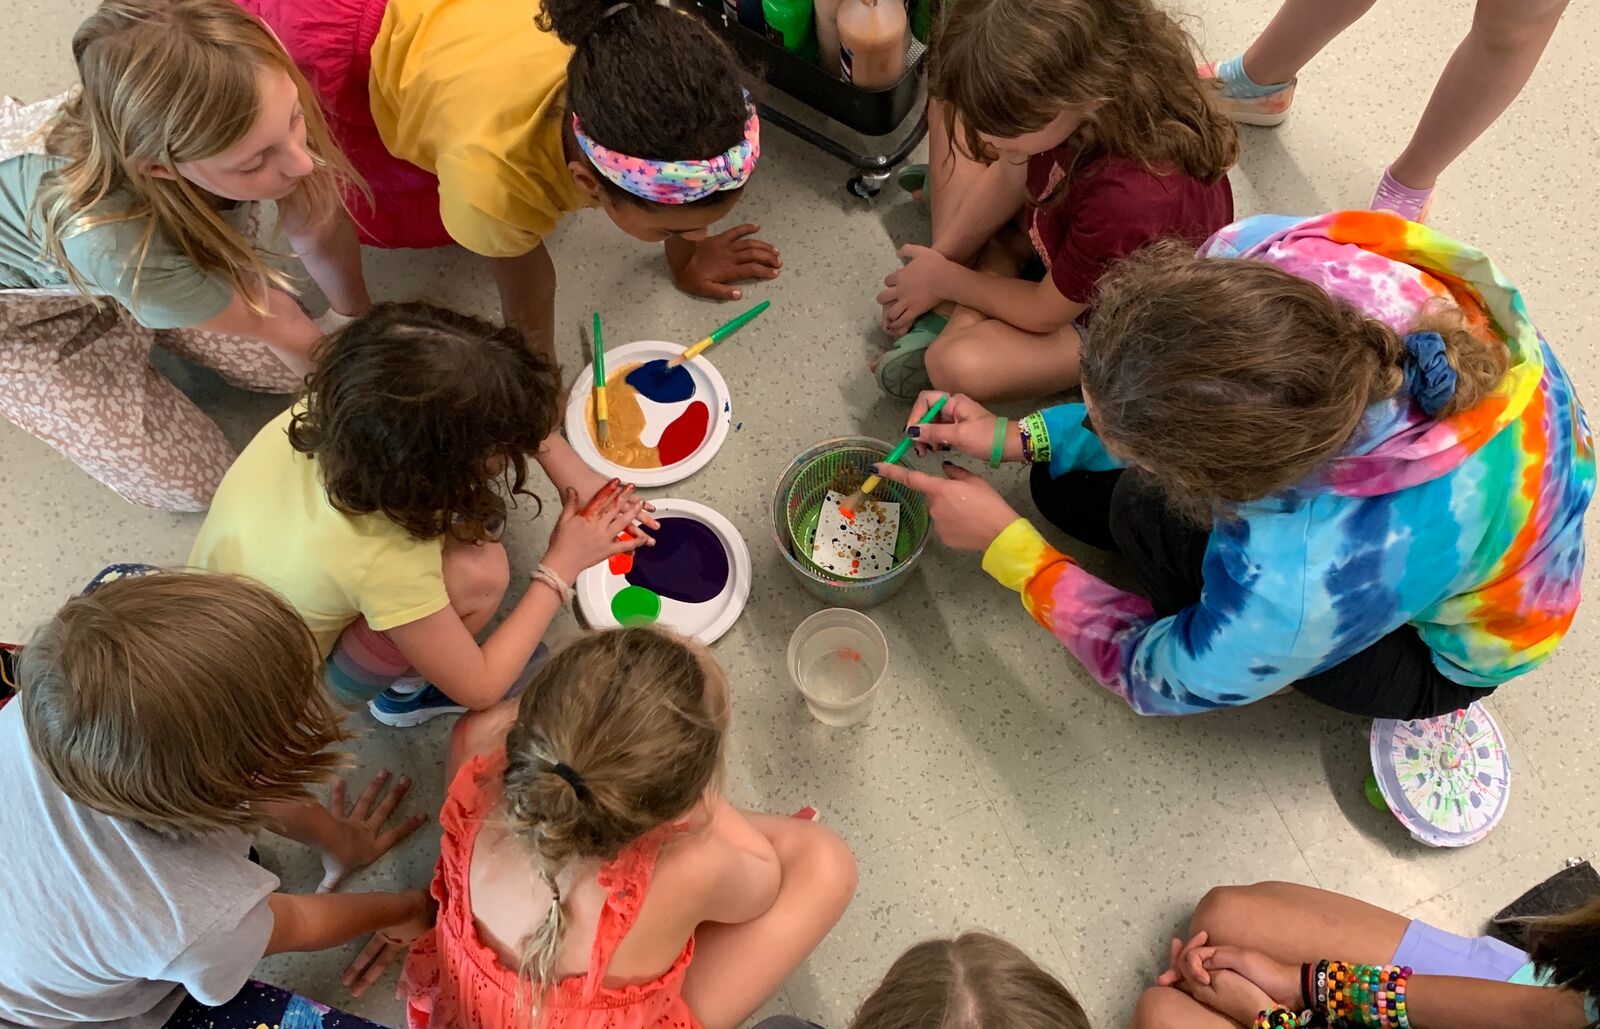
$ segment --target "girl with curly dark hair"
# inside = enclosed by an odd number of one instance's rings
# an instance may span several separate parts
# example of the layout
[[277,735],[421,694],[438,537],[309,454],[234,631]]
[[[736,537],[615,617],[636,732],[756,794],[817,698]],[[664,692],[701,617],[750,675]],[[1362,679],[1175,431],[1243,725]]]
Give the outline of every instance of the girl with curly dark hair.
[[[327,339],[303,400],[262,429],[224,478],[189,560],[196,566],[252,576],[281,593],[309,624],[327,661],[327,683],[345,701],[369,700],[374,717],[390,725],[414,725],[442,713],[484,708],[502,698],[530,665],[546,630],[583,568],[649,541],[643,532],[619,543],[618,534],[637,520],[654,525],[629,486],[612,485],[580,514],[580,495],[595,494],[595,481],[556,432],[560,386],[555,366],[529,349],[518,331],[422,303],[385,304]],[[536,455],[562,493],[562,511],[529,589],[484,644],[475,638],[499,608],[509,582],[508,554],[499,540],[508,498],[527,494],[529,454]]]

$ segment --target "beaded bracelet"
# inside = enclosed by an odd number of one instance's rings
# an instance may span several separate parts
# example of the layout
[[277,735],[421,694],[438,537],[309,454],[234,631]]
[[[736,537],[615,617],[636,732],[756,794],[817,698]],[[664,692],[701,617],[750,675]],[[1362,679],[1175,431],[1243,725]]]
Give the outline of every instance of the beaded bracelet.
[[1000,416],[996,421],[995,434],[989,464],[991,468],[998,469],[1002,465],[1004,457],[1004,451],[1009,424],[1009,419]]
[[552,589],[557,595],[562,604],[567,603],[571,596],[572,588],[567,584],[553,570],[540,563],[532,575],[532,580],[545,585]]
[[1023,418],[1020,423],[1020,427],[1024,442],[1024,459],[1030,463],[1047,463],[1051,460],[1052,450],[1050,436],[1042,413],[1036,411]]
[[1277,1007],[1270,1010],[1261,1011],[1254,1023],[1253,1029],[1298,1029],[1300,1022],[1298,1017],[1288,1009],[1281,1007]]
[[1410,1029],[1405,1002],[1406,982],[1413,972],[1409,967],[1346,964],[1334,961],[1318,965],[1318,976],[1326,975],[1325,994],[1319,986],[1319,1007],[1315,1009],[1323,1013],[1328,1025],[1355,1027],[1362,1029]]

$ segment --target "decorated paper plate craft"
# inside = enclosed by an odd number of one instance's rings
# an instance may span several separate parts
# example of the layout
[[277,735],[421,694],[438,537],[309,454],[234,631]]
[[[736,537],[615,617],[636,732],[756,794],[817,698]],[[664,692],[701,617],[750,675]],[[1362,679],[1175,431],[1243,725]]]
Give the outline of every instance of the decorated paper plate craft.
[[582,372],[570,395],[565,424],[568,439],[581,458],[600,474],[647,487],[668,485],[684,479],[707,465],[726,439],[731,421],[731,395],[724,379],[703,356],[671,369],[666,362],[685,350],[677,344],[661,341],[641,341],[610,349],[604,354],[608,416],[608,440],[603,444],[598,441],[594,414],[593,363]]
[[1390,811],[1421,842],[1438,847],[1463,847],[1483,839],[1503,817],[1509,800],[1511,767],[1503,736],[1491,715],[1476,701],[1468,708],[1435,718],[1411,721],[1375,720],[1371,731],[1370,750],[1377,790]]
[[743,610],[751,586],[752,568],[749,552],[741,536],[727,519],[704,505],[676,498],[652,501],[660,528],[653,533],[657,544],[612,557],[608,563],[589,568],[580,575],[576,586],[577,602],[586,621],[595,628],[655,624],[711,644],[731,627]]

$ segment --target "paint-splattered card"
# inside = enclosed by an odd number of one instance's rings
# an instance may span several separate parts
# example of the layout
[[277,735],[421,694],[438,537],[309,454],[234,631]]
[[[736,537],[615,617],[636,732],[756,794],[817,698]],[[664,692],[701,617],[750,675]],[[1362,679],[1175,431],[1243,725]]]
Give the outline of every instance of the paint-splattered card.
[[900,504],[893,502],[883,502],[869,496],[853,514],[841,510],[845,496],[829,489],[823,500],[812,549],[812,560],[820,567],[841,577],[859,579],[874,578],[892,570],[900,519]]

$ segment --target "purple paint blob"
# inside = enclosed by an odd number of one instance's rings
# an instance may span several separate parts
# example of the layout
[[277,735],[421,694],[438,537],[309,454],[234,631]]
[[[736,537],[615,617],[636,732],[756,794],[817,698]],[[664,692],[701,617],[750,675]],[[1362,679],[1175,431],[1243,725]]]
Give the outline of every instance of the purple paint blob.
[[664,516],[659,518],[659,528],[653,532],[656,542],[654,546],[640,548],[633,552],[634,565],[624,578],[630,585],[642,587],[669,599],[684,603],[705,603],[717,597],[730,581],[729,557],[722,541],[712,529],[700,521],[682,517]]
[[657,359],[645,363],[627,375],[625,382],[640,394],[657,403],[674,403],[689,399],[695,392],[695,384],[689,371],[684,366],[670,367],[665,359]]

